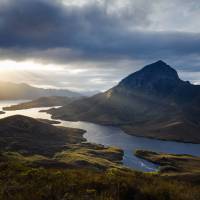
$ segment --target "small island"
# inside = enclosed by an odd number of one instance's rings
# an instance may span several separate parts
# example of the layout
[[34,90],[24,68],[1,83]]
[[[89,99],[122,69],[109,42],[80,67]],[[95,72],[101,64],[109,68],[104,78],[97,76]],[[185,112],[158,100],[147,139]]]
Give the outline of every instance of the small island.
[[177,154],[159,153],[151,151],[145,150],[136,150],[135,155],[140,158],[144,159],[160,166],[159,169],[158,173],[162,176],[173,176],[178,178],[191,180],[194,181],[200,181],[200,157],[190,156],[192,155],[180,154],[182,155]]

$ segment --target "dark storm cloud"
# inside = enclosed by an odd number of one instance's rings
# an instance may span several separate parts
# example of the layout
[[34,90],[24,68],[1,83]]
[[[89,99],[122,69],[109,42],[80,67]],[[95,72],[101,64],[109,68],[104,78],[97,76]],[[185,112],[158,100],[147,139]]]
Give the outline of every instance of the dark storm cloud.
[[35,57],[46,60],[52,59],[56,62],[66,62],[71,60],[84,59],[96,60],[121,58],[140,59],[156,58],[163,57],[167,58],[173,55],[180,56],[194,54],[200,52],[200,35],[196,33],[172,32],[162,32],[144,31],[141,27],[147,26],[150,22],[149,15],[152,10],[152,4],[147,1],[140,1],[146,3],[135,5],[122,13],[110,12],[105,4],[92,3],[84,6],[64,6],[60,1],[42,0],[9,0],[0,2],[0,47],[7,52],[1,54],[1,58],[8,57],[10,52],[15,59],[23,59],[25,56],[30,57]]
[[[108,39],[111,39],[114,32],[118,33],[127,21],[127,16],[116,16],[108,14],[105,7],[97,4],[90,4],[84,7],[72,6],[63,6],[63,4],[58,1],[36,0],[32,1],[26,0],[10,0],[3,2],[0,8],[0,15],[1,19],[0,24],[1,47],[14,47],[12,46],[20,47],[41,48],[41,49],[61,47],[75,48],[89,50],[102,45],[102,42],[107,42]],[[132,21],[138,24],[145,23],[145,18],[141,19],[137,17]]]

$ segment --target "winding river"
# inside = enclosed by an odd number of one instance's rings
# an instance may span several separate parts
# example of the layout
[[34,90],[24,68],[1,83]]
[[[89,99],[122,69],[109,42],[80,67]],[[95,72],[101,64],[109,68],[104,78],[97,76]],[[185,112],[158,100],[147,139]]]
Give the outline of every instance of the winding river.
[[[183,154],[188,154],[198,156],[200,156],[200,144],[180,143],[181,142],[164,141],[139,137],[132,136],[125,133],[120,129],[116,127],[99,125],[97,124],[80,121],[81,122],[72,122],[68,121],[58,120],[62,123],[58,125],[64,126],[83,129],[87,131],[84,135],[88,142],[100,144],[107,146],[115,146],[119,147],[124,150],[124,154],[123,163],[126,166],[139,170],[148,172],[149,171],[153,171],[157,169],[157,166],[151,163],[144,160],[138,158],[133,155],[134,150],[138,149],[142,149],[155,151],[168,153]],[[40,110],[49,109],[47,108],[32,108],[32,109],[13,111],[8,111],[4,114],[0,115],[0,118],[2,118],[13,115],[19,114],[36,118],[51,119],[51,115],[43,112],[39,112]],[[19,103],[24,101],[0,101],[0,109],[1,111],[3,107]]]

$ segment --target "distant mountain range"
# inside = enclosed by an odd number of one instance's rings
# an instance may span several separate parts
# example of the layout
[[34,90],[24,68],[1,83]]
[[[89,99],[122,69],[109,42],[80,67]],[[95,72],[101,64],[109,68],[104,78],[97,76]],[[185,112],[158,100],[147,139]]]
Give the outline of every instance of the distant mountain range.
[[58,109],[52,109],[49,111],[53,116],[55,118],[59,118],[67,120],[83,120],[102,124],[119,126],[126,132],[133,135],[149,137],[168,140],[174,140],[187,142],[200,143],[200,85],[194,85],[187,81],[182,81],[175,70],[162,61],[157,61],[130,75],[124,79],[116,86],[103,93],[87,98],[75,101]]
[[61,89],[46,89],[34,87],[24,83],[19,84],[8,82],[0,82],[0,100],[7,100],[26,99],[35,99],[40,97],[49,96],[55,96],[74,97],[81,97],[82,95],[78,93],[70,91],[71,90]]

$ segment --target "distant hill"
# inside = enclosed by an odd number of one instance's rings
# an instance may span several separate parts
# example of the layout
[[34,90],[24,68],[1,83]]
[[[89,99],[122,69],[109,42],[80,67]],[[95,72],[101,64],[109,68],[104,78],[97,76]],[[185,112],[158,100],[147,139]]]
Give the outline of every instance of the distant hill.
[[159,61],[146,66],[142,69],[130,75],[124,79],[116,86],[107,91],[85,99],[75,101],[59,109],[53,109],[49,111],[56,118],[60,118],[68,120],[83,120],[103,124],[120,126],[127,133],[135,135],[168,140],[174,140],[188,142],[200,143],[200,86],[191,84],[187,81],[182,81],[174,69],[162,61]]
[[[31,109],[30,108],[44,107],[61,106],[63,106],[70,103],[75,100],[79,98],[77,97],[72,98],[68,97],[56,96],[51,96],[49,97],[41,97],[35,100],[34,100],[27,102],[21,103],[16,105],[12,105],[8,107],[3,107],[3,110],[9,111],[12,110]],[[1,111],[0,113],[1,115]]]
[[27,99],[35,99],[40,97],[49,96],[57,96],[74,97],[78,97],[82,96],[81,94],[64,89],[46,89],[34,87],[24,83],[19,84],[8,82],[0,82],[0,100],[8,100]]

